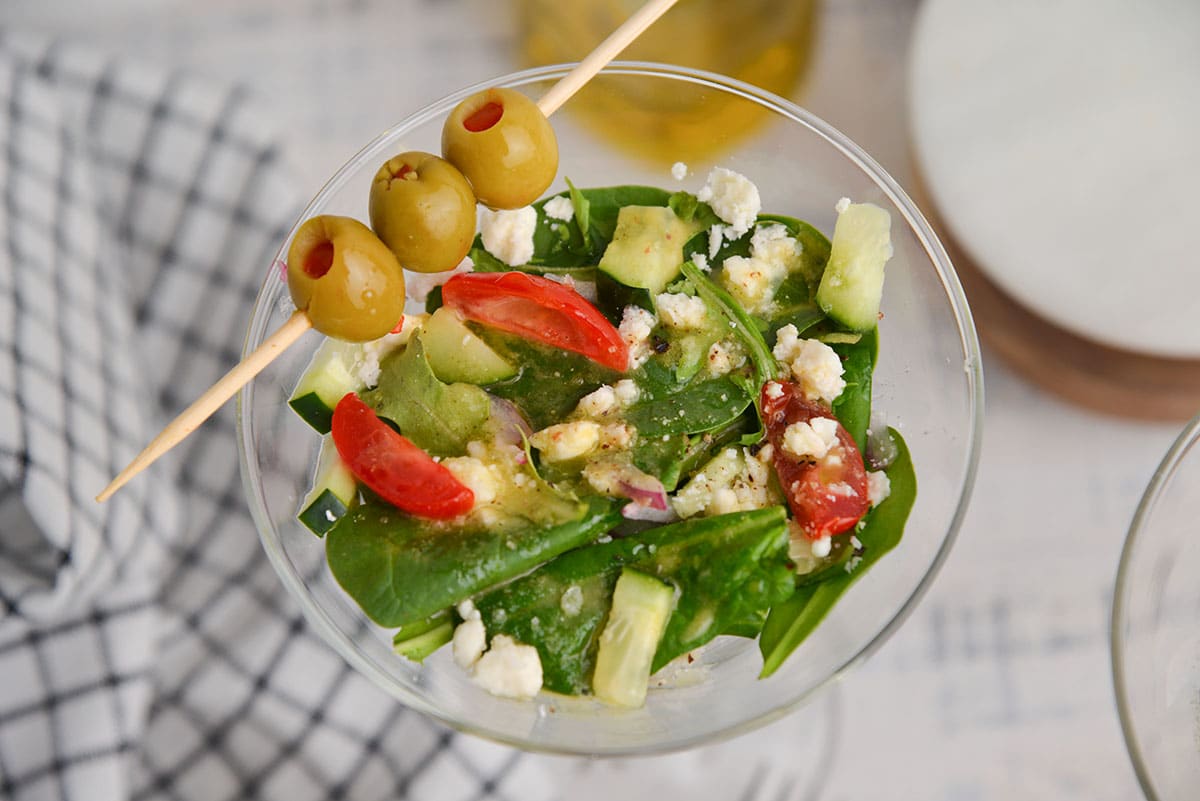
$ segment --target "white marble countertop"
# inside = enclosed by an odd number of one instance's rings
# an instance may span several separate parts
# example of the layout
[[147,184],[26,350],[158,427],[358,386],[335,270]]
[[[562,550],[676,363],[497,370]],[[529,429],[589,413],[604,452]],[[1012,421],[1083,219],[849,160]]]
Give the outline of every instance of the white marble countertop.
[[[798,713],[796,721],[815,721],[825,740],[817,754],[811,737],[796,744],[811,750],[796,763],[823,765],[821,781],[808,782],[798,798],[1008,801],[1014,798],[1102,801],[1140,797],[1118,725],[1109,667],[1109,605],[1120,549],[1134,508],[1155,467],[1181,425],[1136,423],[1097,416],[1069,407],[1014,376],[995,358],[985,361],[987,405],[983,454],[975,495],[955,549],[928,596],[896,636],[815,708]],[[349,155],[400,115],[448,91],[514,68],[514,30],[505,5],[484,0],[196,0],[111,0],[100,13],[94,4],[67,0],[10,0],[0,12],[0,23],[66,33],[116,46],[135,44],[138,55],[244,81],[272,105],[312,189]],[[905,56],[918,0],[825,0],[811,82],[803,102],[871,152],[905,186],[913,180],[905,122]],[[650,761],[624,767],[625,775],[656,774],[656,783],[627,782],[663,796],[684,786]],[[666,758],[681,771],[694,770],[696,762],[683,755]],[[752,736],[719,748],[748,750]],[[396,19],[406,20],[401,36],[394,33]]]

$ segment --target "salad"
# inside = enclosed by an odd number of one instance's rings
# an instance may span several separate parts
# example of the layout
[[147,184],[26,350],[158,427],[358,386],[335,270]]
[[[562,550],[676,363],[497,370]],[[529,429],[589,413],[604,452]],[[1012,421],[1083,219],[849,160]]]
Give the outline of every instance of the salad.
[[852,583],[898,543],[917,488],[910,457],[896,430],[871,430],[871,393],[884,265],[891,253],[887,212],[842,199],[832,240],[802,220],[762,212],[751,180],[717,167],[697,194],[643,186],[574,188],[510,210],[484,211],[479,236],[457,238],[437,267],[462,263],[438,278],[421,314],[409,313],[388,334],[359,342],[327,339],[298,383],[290,404],[325,438],[300,520],[325,541],[329,569],[370,620],[394,631],[396,653],[418,661],[444,646],[480,686],[499,695],[526,699],[542,691],[593,696],[617,706],[640,706],[653,673],[721,636],[757,638],[767,677],[803,642]]

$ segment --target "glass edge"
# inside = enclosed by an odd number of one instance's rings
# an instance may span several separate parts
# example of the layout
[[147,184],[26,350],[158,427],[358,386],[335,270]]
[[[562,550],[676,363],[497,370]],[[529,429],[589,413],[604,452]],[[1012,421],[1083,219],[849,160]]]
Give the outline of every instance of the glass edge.
[[[821,136],[870,177],[898,209],[930,258],[954,311],[968,384],[969,446],[959,485],[958,502],[942,543],[921,580],[889,621],[861,648],[826,677],[790,701],[766,713],[721,730],[647,747],[584,750],[537,745],[488,729],[477,728],[444,715],[418,697],[398,692],[390,678],[370,660],[343,646],[341,632],[322,610],[307,599],[306,591],[287,558],[262,532],[271,526],[264,502],[251,474],[248,458],[251,434],[243,414],[243,405],[253,403],[253,382],[240,389],[236,401],[236,425],[242,481],[260,541],[278,575],[296,599],[303,615],[326,643],[396,700],[453,728],[493,741],[536,753],[612,757],[664,754],[693,748],[745,734],[788,715],[834,684],[848,671],[877,651],[912,613],[940,571],[958,535],[973,491],[982,441],[984,390],[981,353],[969,306],[950,259],[923,214],[888,172],[846,135],[805,108],[758,87],[717,73],[646,61],[613,61],[602,70],[605,74],[646,75],[704,83],[752,99],[790,117]],[[495,76],[445,96],[387,128],[352,156],[319,190],[298,215],[284,242],[288,240],[297,225],[356,173],[382,142],[393,138],[403,130],[422,123],[474,92],[496,85],[501,78],[504,86],[515,87],[564,76],[575,64],[568,63],[543,66]],[[265,332],[265,317],[258,319],[259,305],[274,274],[269,270],[255,303],[243,345],[243,357]],[[285,254],[281,243],[276,259]]]
[[1127,610],[1127,596],[1132,566],[1144,527],[1152,515],[1164,491],[1186,454],[1200,439],[1200,414],[1196,414],[1178,435],[1157,467],[1135,510],[1121,551],[1114,586],[1110,623],[1110,664],[1114,694],[1122,733],[1133,769],[1148,801],[1159,801],[1161,797],[1155,790],[1138,737],[1126,690],[1126,672],[1124,666],[1125,637],[1122,622]]

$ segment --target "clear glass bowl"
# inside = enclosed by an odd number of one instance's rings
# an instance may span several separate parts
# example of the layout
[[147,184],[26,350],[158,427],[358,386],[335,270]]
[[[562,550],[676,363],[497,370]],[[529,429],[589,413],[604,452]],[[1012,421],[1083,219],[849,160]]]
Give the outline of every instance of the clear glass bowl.
[[[445,648],[419,666],[393,654],[390,633],[373,626],[338,586],[325,567],[323,544],[294,519],[307,487],[319,439],[284,403],[320,339],[311,333],[271,365],[239,397],[239,440],[246,493],[267,555],[315,629],[355,667],[404,704],[462,729],[528,749],[565,753],[610,755],[679,749],[745,731],[783,715],[876,649],[909,613],[946,556],[964,514],[976,470],[982,418],[982,382],[977,341],[967,304],[945,253],[925,219],[892,178],[846,137],[799,107],[752,86],[712,74],[647,63],[614,63],[595,79],[597,89],[640,100],[666,94],[720,94],[749,109],[764,109],[772,120],[754,140],[733,143],[719,160],[690,162],[691,177],[677,183],[663,164],[636,161],[575,125],[570,102],[553,119],[560,147],[560,178],[551,191],[565,190],[564,176],[580,187],[641,183],[698,190],[712,165],[736,169],[758,183],[764,210],[800,217],[831,233],[839,197],[873,202],[891,211],[895,254],[888,267],[874,396],[878,415],[906,435],[921,485],[903,543],[848,592],[829,617],[777,673],[760,682],[757,643],[739,638],[713,643],[685,679],[651,690],[645,707],[632,712],[608,708],[593,701],[544,694],[533,702],[520,703],[487,695],[453,664]],[[303,213],[301,220],[322,212],[365,218],[369,183],[379,163],[408,148],[438,152],[442,122],[452,106],[482,85],[460,91],[410,116],[366,147],[333,177]],[[285,284],[273,270],[259,294],[245,345],[252,350],[292,311]],[[524,71],[492,81],[539,97],[568,70],[561,66]]]
[[1143,790],[1150,801],[1178,801],[1195,799],[1200,791],[1200,415],[1185,428],[1161,462],[1138,507],[1124,547],[1117,576],[1112,617],[1112,667],[1119,713],[1128,750]]

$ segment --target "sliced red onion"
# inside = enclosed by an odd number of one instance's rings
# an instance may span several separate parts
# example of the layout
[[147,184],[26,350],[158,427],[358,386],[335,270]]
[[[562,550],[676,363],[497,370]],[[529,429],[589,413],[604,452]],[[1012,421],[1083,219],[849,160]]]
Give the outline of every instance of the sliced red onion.
[[492,418],[496,423],[495,443],[499,445],[510,445],[519,448],[523,448],[524,439],[532,434],[532,429],[518,408],[510,401],[492,396],[490,400],[490,413]]
[[621,513],[626,519],[665,523],[674,521],[678,518],[673,509],[669,508],[662,510],[641,505],[636,502],[631,502],[622,507]]
[[640,471],[632,467],[630,474],[618,480],[617,485],[621,495],[627,497],[637,505],[653,510],[662,511],[670,509],[666,491],[661,481],[654,477]]
[[286,283],[287,281],[287,274],[288,268],[286,263],[281,260],[275,260],[273,266],[278,272],[280,280]]

